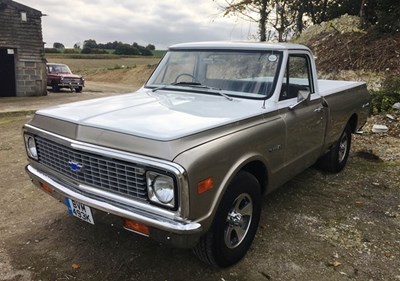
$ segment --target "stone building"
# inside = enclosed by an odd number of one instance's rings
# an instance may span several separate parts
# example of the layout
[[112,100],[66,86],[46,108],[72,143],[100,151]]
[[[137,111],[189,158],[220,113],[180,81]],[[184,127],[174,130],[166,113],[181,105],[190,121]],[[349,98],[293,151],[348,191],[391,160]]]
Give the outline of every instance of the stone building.
[[0,97],[5,97],[16,96],[20,97],[29,96],[39,96],[47,94],[46,85],[47,74],[46,73],[46,63],[42,33],[41,19],[42,13],[37,10],[10,0],[0,0]]

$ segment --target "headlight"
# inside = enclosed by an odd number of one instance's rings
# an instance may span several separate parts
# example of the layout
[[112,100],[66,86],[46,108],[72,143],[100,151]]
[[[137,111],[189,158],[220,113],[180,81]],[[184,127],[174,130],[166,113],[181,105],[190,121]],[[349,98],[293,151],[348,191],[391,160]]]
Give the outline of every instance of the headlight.
[[26,135],[28,134],[24,135],[25,140],[25,144],[28,156],[36,160],[38,160],[38,156],[35,139],[34,138],[32,135]]
[[146,173],[147,182],[148,194],[150,201],[169,207],[174,208],[175,206],[175,187],[174,180],[172,177],[155,172],[150,171]]

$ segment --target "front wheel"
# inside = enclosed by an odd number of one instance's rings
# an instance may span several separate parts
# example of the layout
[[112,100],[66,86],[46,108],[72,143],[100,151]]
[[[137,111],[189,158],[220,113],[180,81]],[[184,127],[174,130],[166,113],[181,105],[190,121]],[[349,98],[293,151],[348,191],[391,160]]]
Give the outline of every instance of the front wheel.
[[250,173],[241,171],[234,179],[226,191],[221,201],[213,222],[211,230],[201,238],[199,243],[193,250],[194,254],[202,261],[215,266],[226,267],[233,265],[243,258],[250,247],[256,233],[260,217],[261,209],[261,196],[260,185],[256,178]]
[[60,88],[57,83],[56,81],[52,81],[51,85],[53,93],[54,92],[59,92]]
[[318,165],[321,168],[326,171],[336,173],[340,172],[345,166],[347,162],[349,156],[351,145],[351,128],[347,123],[347,125],[335,146],[326,154],[319,160]]

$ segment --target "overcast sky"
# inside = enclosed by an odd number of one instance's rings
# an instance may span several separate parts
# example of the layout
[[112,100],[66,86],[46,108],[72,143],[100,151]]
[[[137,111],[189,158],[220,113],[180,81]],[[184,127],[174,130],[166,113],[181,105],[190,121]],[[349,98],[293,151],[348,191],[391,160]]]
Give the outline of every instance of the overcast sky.
[[52,47],[54,42],[61,42],[67,47],[72,47],[75,43],[90,39],[94,39],[98,43],[112,42],[116,40],[131,44],[135,42],[141,45],[154,44],[157,49],[164,49],[173,44],[182,42],[220,40],[249,40],[257,33],[257,25],[238,20],[234,17],[228,18],[221,15],[215,2],[211,0],[177,0],[169,1],[147,0],[17,0],[15,1],[38,10],[45,14],[42,18],[43,39],[46,43],[46,47]]

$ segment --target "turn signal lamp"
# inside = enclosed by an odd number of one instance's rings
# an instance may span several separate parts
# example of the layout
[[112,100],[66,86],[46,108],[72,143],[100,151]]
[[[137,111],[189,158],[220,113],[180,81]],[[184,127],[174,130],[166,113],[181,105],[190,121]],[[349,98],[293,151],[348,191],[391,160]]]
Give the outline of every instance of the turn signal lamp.
[[42,190],[50,194],[53,192],[52,188],[45,184],[41,182],[39,184]]
[[214,186],[214,182],[212,177],[210,177],[198,183],[197,189],[197,193],[200,194],[201,194],[213,188]]
[[147,236],[150,234],[149,229],[146,225],[140,223],[133,220],[127,219],[123,219],[123,227],[128,230],[141,234]]

